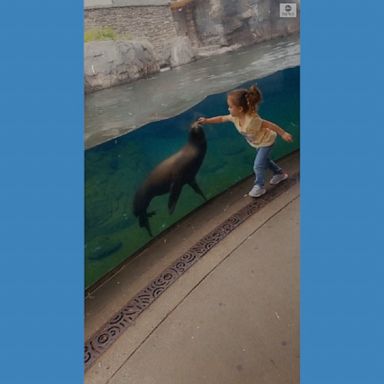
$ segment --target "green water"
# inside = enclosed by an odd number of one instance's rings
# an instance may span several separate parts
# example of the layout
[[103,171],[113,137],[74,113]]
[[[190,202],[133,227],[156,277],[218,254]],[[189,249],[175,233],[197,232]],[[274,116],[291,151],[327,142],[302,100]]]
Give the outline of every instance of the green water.
[[[188,129],[191,123],[200,116],[210,116],[228,114],[226,103],[226,92],[210,96],[189,110],[175,117],[146,125],[117,139],[106,142],[85,152],[85,184],[86,190],[85,211],[86,225],[85,240],[85,280],[87,289],[104,275],[123,262],[152,239],[145,229],[139,227],[138,222],[132,212],[132,203],[135,192],[154,167],[163,160],[179,150],[187,141]],[[208,147],[205,159],[197,175],[196,180],[207,198],[212,198],[234,184],[251,175],[255,152],[246,142],[231,123],[204,126]],[[299,66],[277,72],[265,78],[257,79],[257,83],[263,92],[264,100],[260,108],[260,115],[280,125],[294,136],[294,143],[285,143],[279,137],[273,151],[273,158],[277,159],[299,148]],[[180,196],[174,214],[168,215],[168,194],[154,198],[147,211],[156,211],[156,215],[149,219],[153,234],[156,236],[205,202],[189,186],[185,186]],[[236,88],[243,86],[248,87],[256,81],[251,81],[239,86],[234,84]]]

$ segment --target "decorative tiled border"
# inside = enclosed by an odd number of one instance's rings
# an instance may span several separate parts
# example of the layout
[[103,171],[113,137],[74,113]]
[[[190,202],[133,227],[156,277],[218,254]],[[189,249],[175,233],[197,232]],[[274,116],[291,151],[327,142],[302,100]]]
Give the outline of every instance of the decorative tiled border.
[[299,172],[289,178],[286,182],[280,184],[270,189],[266,195],[251,202],[230,217],[201,239],[170,266],[161,273],[158,277],[153,280],[133,298],[85,343],[85,370],[89,369],[102,353],[104,353],[129,326],[133,324],[140,314],[148,307],[174,282],[196,262],[230,233],[252,215],[299,181]]

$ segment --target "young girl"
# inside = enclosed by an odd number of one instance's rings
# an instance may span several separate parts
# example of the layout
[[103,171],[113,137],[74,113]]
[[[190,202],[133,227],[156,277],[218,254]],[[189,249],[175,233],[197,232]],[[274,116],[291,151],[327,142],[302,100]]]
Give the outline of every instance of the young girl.
[[251,86],[249,90],[243,89],[234,90],[228,94],[227,99],[229,115],[212,117],[213,118],[201,118],[197,121],[201,124],[214,124],[228,122],[233,122],[239,133],[243,135],[251,146],[257,149],[254,165],[254,170],[256,177],[255,184],[249,193],[250,197],[259,197],[266,193],[264,186],[266,169],[270,168],[274,174],[270,181],[270,184],[277,184],[289,177],[275,162],[270,159],[270,153],[276,139],[277,134],[281,136],[284,141],[293,142],[292,136],[277,125],[269,121],[261,119],[257,112],[259,103],[261,102],[262,96],[260,90],[255,86]]

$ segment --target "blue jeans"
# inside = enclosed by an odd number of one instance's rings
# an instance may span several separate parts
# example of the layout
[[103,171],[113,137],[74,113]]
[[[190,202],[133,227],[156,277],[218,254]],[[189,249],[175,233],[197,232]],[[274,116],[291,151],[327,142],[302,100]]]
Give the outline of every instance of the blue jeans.
[[265,178],[265,173],[267,168],[271,169],[274,174],[282,174],[283,172],[281,168],[273,161],[269,158],[273,145],[270,146],[258,148],[255,159],[254,164],[254,170],[256,178],[254,184],[264,188]]

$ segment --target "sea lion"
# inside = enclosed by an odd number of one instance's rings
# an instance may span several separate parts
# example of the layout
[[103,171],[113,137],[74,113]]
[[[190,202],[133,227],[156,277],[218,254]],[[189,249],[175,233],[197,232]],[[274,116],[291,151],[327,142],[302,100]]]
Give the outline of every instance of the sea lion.
[[134,197],[133,206],[133,213],[139,220],[140,227],[146,228],[150,236],[153,236],[149,224],[148,218],[155,214],[155,212],[147,212],[147,208],[154,197],[169,193],[168,207],[170,215],[174,211],[183,186],[187,183],[198,194],[206,200],[206,198],[196,182],[195,178],[205,157],[207,146],[205,135],[201,125],[196,122],[190,126],[188,143],[177,152],[163,161],[153,169],[142,185],[138,189]]

